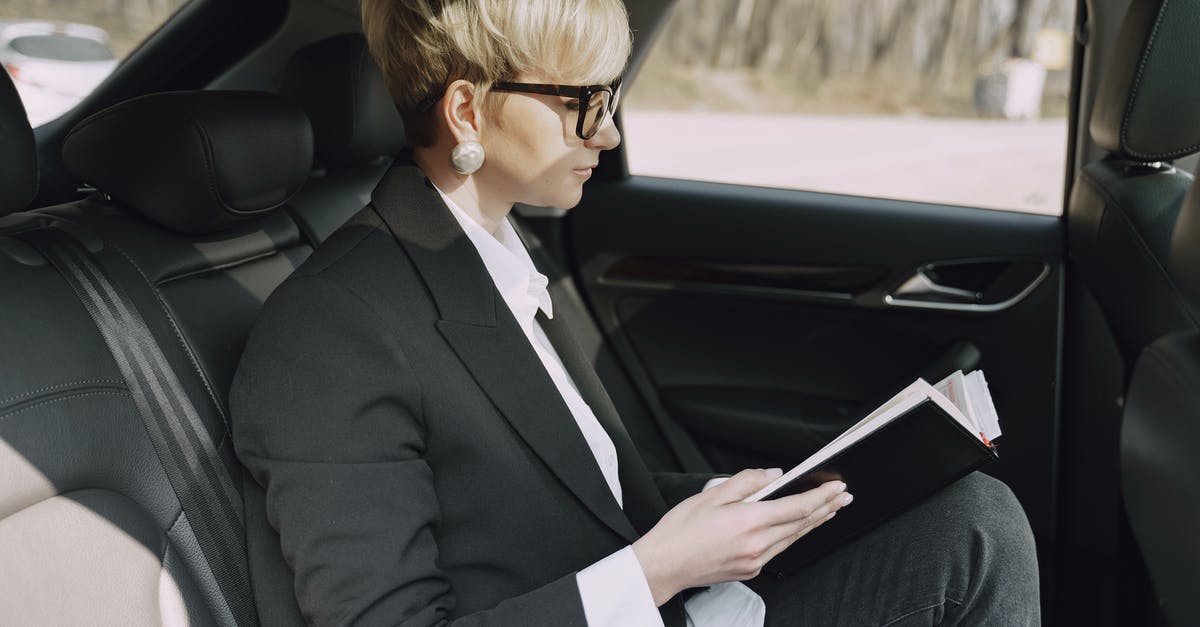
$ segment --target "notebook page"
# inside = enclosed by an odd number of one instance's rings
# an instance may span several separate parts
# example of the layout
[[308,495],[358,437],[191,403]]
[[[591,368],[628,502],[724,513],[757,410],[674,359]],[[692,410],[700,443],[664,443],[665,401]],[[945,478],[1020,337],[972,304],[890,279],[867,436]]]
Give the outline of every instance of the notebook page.
[[977,417],[986,438],[990,441],[1002,435],[998,417],[984,375],[980,369],[967,375],[965,381],[969,399],[972,404],[973,413]]

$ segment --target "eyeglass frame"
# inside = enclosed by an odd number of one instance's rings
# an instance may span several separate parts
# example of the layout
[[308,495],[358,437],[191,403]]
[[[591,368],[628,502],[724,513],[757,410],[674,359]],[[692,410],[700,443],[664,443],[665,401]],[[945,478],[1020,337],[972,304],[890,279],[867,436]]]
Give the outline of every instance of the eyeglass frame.
[[[591,85],[581,86],[550,84],[543,84],[512,82],[495,82],[490,89],[497,91],[527,93],[575,98],[581,103],[575,131],[577,136],[585,141],[595,136],[603,126],[605,117],[613,114],[619,102],[619,90],[622,80],[619,78],[610,85]],[[588,109],[586,105],[594,93],[607,92],[611,95],[608,102],[607,110],[601,113],[595,130],[589,136],[584,134],[584,126]]]

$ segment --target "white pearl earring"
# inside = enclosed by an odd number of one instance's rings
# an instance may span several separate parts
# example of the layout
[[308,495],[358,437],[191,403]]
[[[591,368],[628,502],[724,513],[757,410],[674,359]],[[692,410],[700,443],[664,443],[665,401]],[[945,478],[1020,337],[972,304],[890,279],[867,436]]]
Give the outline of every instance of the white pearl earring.
[[473,173],[480,169],[484,162],[485,156],[484,147],[477,141],[473,140],[469,140],[457,144],[452,150],[450,157],[451,164],[457,172],[464,175],[468,175]]

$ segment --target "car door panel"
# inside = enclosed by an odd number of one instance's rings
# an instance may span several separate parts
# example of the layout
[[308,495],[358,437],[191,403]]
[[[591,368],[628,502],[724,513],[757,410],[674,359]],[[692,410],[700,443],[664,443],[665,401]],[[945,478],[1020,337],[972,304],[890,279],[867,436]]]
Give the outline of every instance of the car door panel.
[[[1004,429],[1000,460],[987,471],[1007,482],[1022,499],[1038,536],[1047,539],[1053,528],[1052,489],[1056,427],[1062,240],[1058,217],[656,178],[631,177],[592,185],[583,203],[569,214],[569,242],[581,287],[603,332],[659,420],[673,421],[689,433],[717,471],[732,472],[751,466],[789,466],[799,461],[919,375],[934,381],[958,369],[984,368]],[[888,298],[922,271],[973,295],[917,294],[903,307]]]

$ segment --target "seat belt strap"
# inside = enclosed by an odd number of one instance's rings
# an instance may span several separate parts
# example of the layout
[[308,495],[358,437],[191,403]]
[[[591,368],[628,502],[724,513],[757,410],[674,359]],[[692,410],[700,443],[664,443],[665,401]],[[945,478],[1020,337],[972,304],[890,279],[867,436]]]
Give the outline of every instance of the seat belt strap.
[[97,326],[126,383],[151,442],[209,566],[238,626],[253,627],[259,624],[250,590],[241,495],[202,421],[154,337],[132,301],[79,241],[61,230],[48,228],[20,234],[21,238],[36,247],[72,288]]

